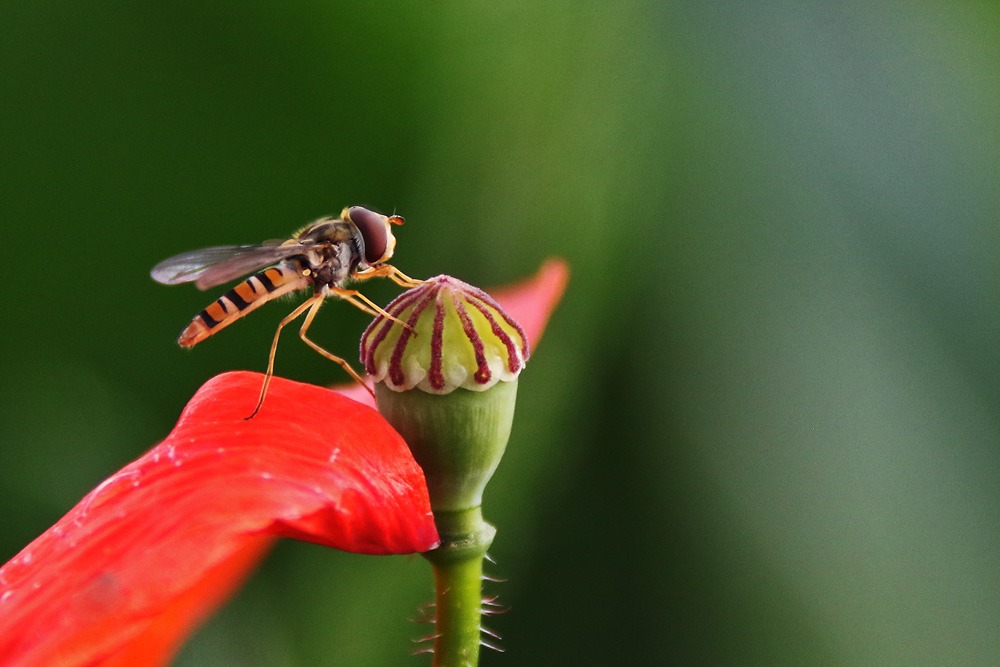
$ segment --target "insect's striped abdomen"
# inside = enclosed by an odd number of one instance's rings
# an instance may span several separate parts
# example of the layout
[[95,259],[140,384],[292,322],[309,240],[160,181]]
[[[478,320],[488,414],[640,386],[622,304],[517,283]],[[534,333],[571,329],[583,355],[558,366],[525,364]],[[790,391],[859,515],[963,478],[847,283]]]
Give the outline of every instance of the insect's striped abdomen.
[[302,273],[302,268],[297,261],[293,260],[265,270],[250,277],[235,286],[225,294],[201,311],[183,331],[178,339],[180,345],[186,347],[192,346],[212,335],[268,301],[278,297],[309,286],[310,282]]

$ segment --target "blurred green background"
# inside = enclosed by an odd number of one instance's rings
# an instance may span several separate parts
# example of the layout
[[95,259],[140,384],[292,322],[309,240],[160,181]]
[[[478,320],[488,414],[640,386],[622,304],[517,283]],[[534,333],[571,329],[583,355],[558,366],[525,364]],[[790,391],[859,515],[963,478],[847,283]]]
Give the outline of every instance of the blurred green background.
[[[354,203],[404,215],[395,265],[418,278],[446,272],[485,287],[527,276],[549,255],[564,255],[574,269],[569,291],[522,380],[519,412],[507,457],[487,493],[484,513],[499,528],[489,591],[512,609],[490,621],[507,653],[485,653],[483,665],[1000,665],[1000,330],[998,276],[1000,10],[994,2],[314,2],[61,2],[6,0],[0,12],[0,247],[5,275],[0,386],[0,539],[8,559],[91,488],[163,437],[197,386],[224,369],[263,369],[274,326],[290,307],[271,305],[189,352],[175,346],[176,333],[217,294],[153,284],[147,270],[169,255],[208,245],[260,242]],[[367,558],[286,541],[240,595],[192,639],[178,665],[420,665],[408,652],[429,628],[408,622],[433,595],[429,566],[418,557]],[[328,349],[351,356],[367,318],[346,305],[330,304],[311,331]],[[277,372],[289,378],[327,384],[346,378],[290,334],[279,349]],[[388,283],[365,288],[381,304],[399,291]]]

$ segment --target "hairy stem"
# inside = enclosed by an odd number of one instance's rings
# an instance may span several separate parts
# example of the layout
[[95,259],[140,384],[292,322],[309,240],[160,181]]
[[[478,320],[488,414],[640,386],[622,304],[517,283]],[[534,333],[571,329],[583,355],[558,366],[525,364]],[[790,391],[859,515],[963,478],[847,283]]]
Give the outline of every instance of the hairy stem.
[[442,541],[441,547],[424,554],[434,568],[436,595],[436,625],[433,667],[475,667],[478,663],[480,640],[483,559],[495,535],[495,529],[483,521],[480,506],[471,509],[449,512],[435,512],[435,518]]

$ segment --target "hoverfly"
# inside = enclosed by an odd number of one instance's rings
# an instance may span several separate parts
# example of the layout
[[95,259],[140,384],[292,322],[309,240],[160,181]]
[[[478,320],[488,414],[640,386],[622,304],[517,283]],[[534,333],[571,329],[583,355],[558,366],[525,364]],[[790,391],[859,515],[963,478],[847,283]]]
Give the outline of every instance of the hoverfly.
[[393,254],[396,242],[390,225],[404,223],[400,216],[386,216],[359,206],[344,208],[339,218],[323,217],[310,224],[287,240],[274,240],[255,245],[211,247],[180,254],[157,264],[151,271],[152,279],[164,284],[194,283],[198,288],[204,290],[255,272],[201,311],[181,333],[177,342],[184,347],[190,347],[214,334],[270,300],[311,286],[314,293],[279,323],[271,345],[267,370],[257,405],[248,419],[256,415],[262,405],[271,378],[279,336],[285,326],[307,312],[299,333],[300,338],[318,353],[342,366],[354,380],[369,388],[346,360],[329,352],[308,338],[307,332],[325,298],[335,295],[371,315],[380,314],[399,322],[358,291],[342,288],[349,281],[385,276],[404,288],[421,284],[387,263]]

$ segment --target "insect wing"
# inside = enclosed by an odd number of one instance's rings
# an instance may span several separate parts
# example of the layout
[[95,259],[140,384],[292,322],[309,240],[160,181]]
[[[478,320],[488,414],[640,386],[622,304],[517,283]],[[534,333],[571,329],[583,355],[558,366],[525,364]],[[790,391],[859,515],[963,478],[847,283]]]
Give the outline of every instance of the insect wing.
[[175,284],[194,282],[200,290],[220,285],[305,251],[302,244],[282,242],[276,240],[254,245],[240,246],[223,246],[206,248],[181,254],[165,260],[154,267],[151,272],[153,279],[164,284]]

